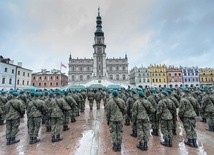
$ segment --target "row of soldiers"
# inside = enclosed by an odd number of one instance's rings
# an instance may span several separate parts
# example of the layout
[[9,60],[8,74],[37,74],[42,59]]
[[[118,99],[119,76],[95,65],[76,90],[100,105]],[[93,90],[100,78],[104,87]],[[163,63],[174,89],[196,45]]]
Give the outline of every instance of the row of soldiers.
[[94,91],[91,90],[87,92],[85,90],[81,91],[62,91],[58,90],[54,91],[45,91],[29,92],[19,91],[21,92],[13,91],[8,92],[4,91],[1,91],[0,100],[0,125],[4,125],[4,120],[6,120],[6,133],[7,145],[15,144],[21,140],[15,138],[20,124],[20,119],[23,118],[25,113],[27,117],[27,122],[28,132],[30,139],[30,144],[38,143],[40,140],[38,137],[39,130],[42,122],[46,127],[46,131],[52,133],[52,142],[57,142],[62,140],[61,136],[61,127],[63,127],[63,131],[69,130],[68,124],[76,122],[75,116],[76,117],[80,116],[80,112],[84,112],[85,106],[86,98],[88,98],[90,105],[90,110],[94,109],[93,108],[93,101],[96,100],[97,109],[100,109],[100,102],[103,97],[103,93],[99,91],[94,90]]
[[107,123],[109,126],[112,137],[113,145],[112,147],[114,151],[120,151],[121,149],[123,126],[123,122],[125,117],[125,125],[130,125],[131,123],[132,131],[131,136],[137,137],[139,143],[136,147],[143,151],[148,150],[148,146],[150,127],[152,130],[152,135],[157,136],[159,135],[159,129],[163,136],[164,141],[161,141],[160,144],[167,147],[172,147],[173,134],[176,136],[177,120],[180,120],[183,124],[186,133],[187,141],[184,141],[186,145],[197,148],[197,134],[195,129],[196,125],[196,116],[201,115],[203,122],[207,121],[208,125],[207,131],[214,132],[214,95],[212,90],[207,88],[198,90],[193,90],[187,88],[183,89],[176,89],[178,90],[170,89],[159,90],[155,89],[145,90],[144,91],[140,90],[139,91],[133,90],[121,91],[113,90],[112,95],[108,100],[105,108],[106,112]]
[[131,136],[138,137],[139,144],[136,147],[142,150],[148,150],[149,132],[152,128],[152,135],[157,136],[159,135],[159,128],[162,133],[164,140],[161,144],[168,147],[172,147],[172,142],[173,134],[176,135],[177,122],[178,118],[182,121],[188,140],[184,143],[192,147],[197,147],[197,135],[195,131],[196,121],[196,116],[200,114],[202,118],[202,121],[207,121],[208,125],[208,131],[214,131],[214,99],[212,91],[208,89],[203,89],[199,91],[193,91],[189,89],[176,89],[178,90],[168,89],[161,90],[153,89],[140,90],[134,89],[106,91],[93,91],[89,90],[80,92],[76,91],[50,91],[26,93],[17,91],[7,93],[2,90],[0,100],[0,116],[1,124],[3,124],[6,118],[6,131],[7,145],[13,144],[19,142],[15,137],[18,131],[18,127],[20,123],[20,119],[26,111],[28,120],[27,124],[30,137],[30,145],[39,142],[38,133],[40,127],[41,121],[45,123],[47,132],[52,132],[52,142],[57,142],[62,140],[61,135],[61,126],[63,126],[63,130],[65,131],[69,130],[68,123],[76,121],[75,117],[79,116],[79,112],[84,112],[86,98],[88,99],[90,108],[92,111],[94,99],[96,102],[97,109],[100,109],[100,102],[103,100],[106,112],[107,123],[109,126],[112,137],[114,151],[121,151],[122,136],[124,119],[125,117],[125,125],[130,125],[131,123],[132,131]]

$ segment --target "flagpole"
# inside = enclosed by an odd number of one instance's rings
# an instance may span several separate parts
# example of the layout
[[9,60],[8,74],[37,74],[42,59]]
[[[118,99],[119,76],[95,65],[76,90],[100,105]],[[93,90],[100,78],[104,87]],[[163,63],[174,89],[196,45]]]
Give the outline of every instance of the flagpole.
[[60,72],[61,74],[62,67],[62,63],[61,61],[60,68]]

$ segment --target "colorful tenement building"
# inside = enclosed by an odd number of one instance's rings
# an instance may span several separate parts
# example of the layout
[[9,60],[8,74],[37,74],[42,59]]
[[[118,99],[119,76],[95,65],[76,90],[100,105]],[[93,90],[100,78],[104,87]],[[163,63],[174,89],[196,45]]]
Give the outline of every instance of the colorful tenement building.
[[151,85],[153,87],[167,87],[167,69],[166,65],[151,65],[148,67],[149,73],[150,71]]
[[214,84],[214,69],[212,68],[203,68],[205,69],[200,69],[199,75],[200,81],[200,85],[203,86],[209,86]]

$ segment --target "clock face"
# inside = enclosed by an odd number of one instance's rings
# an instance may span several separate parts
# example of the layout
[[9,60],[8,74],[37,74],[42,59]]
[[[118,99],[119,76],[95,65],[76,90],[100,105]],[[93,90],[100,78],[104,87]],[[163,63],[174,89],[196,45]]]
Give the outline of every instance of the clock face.
[[100,47],[98,47],[97,50],[98,53],[102,53],[102,48]]

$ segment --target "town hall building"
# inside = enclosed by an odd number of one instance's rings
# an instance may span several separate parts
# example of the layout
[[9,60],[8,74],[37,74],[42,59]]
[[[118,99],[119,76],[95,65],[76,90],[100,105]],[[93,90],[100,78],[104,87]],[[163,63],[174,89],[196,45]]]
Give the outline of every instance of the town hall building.
[[102,19],[100,15],[100,11],[98,8],[98,15],[96,19],[96,30],[94,34],[94,40],[95,42],[93,46],[94,49],[93,58],[73,58],[70,54],[69,61],[69,70],[68,75],[69,79],[68,79],[70,84],[75,83],[87,82],[88,81],[92,79],[99,79],[97,80],[107,79],[111,81],[119,82],[128,82],[128,59],[126,54],[123,58],[107,58],[106,55],[106,49],[104,33],[102,29]]

